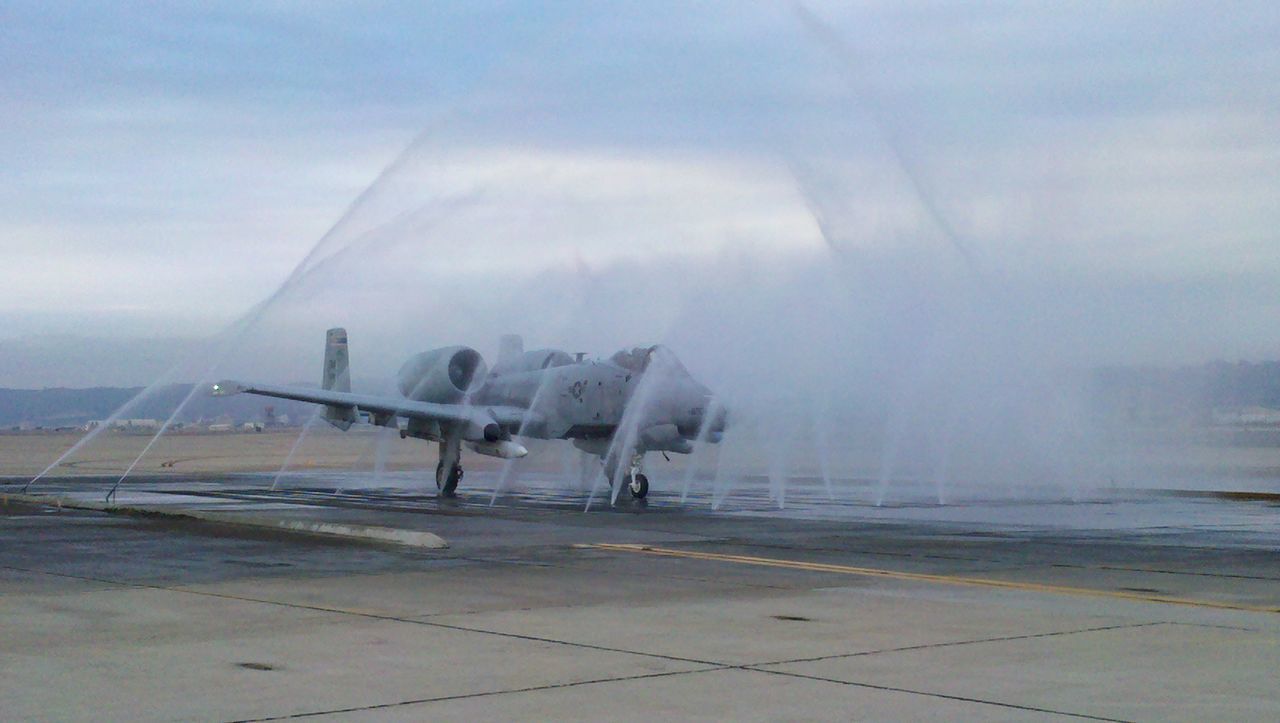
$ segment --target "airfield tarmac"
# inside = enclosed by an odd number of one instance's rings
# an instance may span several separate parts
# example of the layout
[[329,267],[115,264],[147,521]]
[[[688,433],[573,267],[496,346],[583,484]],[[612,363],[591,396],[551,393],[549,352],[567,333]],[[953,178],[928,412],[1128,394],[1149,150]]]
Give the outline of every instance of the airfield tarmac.
[[[264,720],[299,717],[340,720],[561,719],[944,719],[1259,720],[1280,718],[1280,522],[1280,507],[1272,502],[1114,492],[1075,499],[969,499],[942,506],[903,488],[893,504],[874,508],[855,492],[832,500],[818,483],[796,483],[782,510],[764,482],[735,489],[713,512],[713,491],[697,484],[682,502],[680,489],[655,488],[646,504],[609,505],[600,490],[586,512],[587,493],[550,474],[529,476],[497,496],[495,472],[469,472],[458,500],[437,500],[410,477],[321,471],[290,475],[272,492],[273,475],[175,476],[130,479],[119,496],[121,503],[387,525],[436,532],[451,545],[442,551],[364,544],[195,522],[9,503],[1,516],[0,694],[6,719]],[[42,493],[99,499],[114,477],[42,479]]]

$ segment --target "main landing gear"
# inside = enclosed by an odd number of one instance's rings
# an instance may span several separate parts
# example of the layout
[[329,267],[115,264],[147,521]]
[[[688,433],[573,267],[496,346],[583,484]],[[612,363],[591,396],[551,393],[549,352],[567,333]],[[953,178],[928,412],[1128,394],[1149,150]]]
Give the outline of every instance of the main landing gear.
[[447,469],[443,461],[437,464],[436,475],[436,482],[440,497],[456,497],[456,489],[464,474],[461,465],[456,463]]
[[457,487],[463,476],[460,455],[460,440],[441,440],[439,450],[439,462],[437,466],[435,478],[440,497],[447,498],[455,497]]

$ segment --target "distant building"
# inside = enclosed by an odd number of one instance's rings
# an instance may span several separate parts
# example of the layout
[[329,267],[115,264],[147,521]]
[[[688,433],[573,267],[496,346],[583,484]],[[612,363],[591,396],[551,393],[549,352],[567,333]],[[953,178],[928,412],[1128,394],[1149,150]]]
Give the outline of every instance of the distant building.
[[1215,408],[1212,414],[1213,424],[1221,426],[1233,426],[1280,425],[1280,410],[1257,406],[1247,406],[1236,408]]
[[137,418],[135,419],[121,419],[115,420],[112,424],[112,428],[124,430],[154,430],[159,428],[160,424],[158,420],[154,419]]
[[208,426],[208,431],[213,432],[230,432],[234,430],[234,425],[230,423],[215,423]]

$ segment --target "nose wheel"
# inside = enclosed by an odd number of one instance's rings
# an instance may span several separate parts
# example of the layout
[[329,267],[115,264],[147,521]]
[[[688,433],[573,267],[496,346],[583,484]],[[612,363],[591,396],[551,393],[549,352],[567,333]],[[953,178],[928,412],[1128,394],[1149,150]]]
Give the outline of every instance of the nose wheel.
[[605,476],[612,488],[616,481],[620,481],[619,492],[623,489],[629,492],[632,498],[638,500],[642,500],[648,495],[649,485],[647,477],[641,472],[644,456],[643,452],[633,452],[629,461],[622,470],[621,478],[615,477],[619,470],[617,457],[611,456],[603,460]]
[[623,479],[623,483],[631,494],[634,499],[642,500],[647,496],[649,487],[647,478],[642,472],[644,453],[638,451],[633,453],[628,467]]
[[636,473],[627,475],[624,481],[633,497],[637,499],[643,499],[647,496],[649,487],[647,477],[642,473]]

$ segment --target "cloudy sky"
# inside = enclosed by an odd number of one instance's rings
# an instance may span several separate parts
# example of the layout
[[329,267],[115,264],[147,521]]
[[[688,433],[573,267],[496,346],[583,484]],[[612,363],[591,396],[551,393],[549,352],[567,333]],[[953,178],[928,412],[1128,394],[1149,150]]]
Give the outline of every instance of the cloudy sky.
[[632,339],[678,342],[728,329],[756,342],[795,333],[770,310],[804,306],[812,317],[872,305],[876,318],[905,319],[862,338],[893,344],[964,298],[965,318],[997,319],[1009,334],[1042,334],[1067,364],[1171,364],[1280,357],[1280,12],[1274,3],[972,3],[919,1],[853,3],[247,3],[4,3],[0,17],[0,386],[142,384],[270,298],[256,332],[277,353],[244,360],[300,374],[280,358],[303,354],[332,322],[346,324],[393,352],[463,340],[479,347],[504,329],[591,349]]

